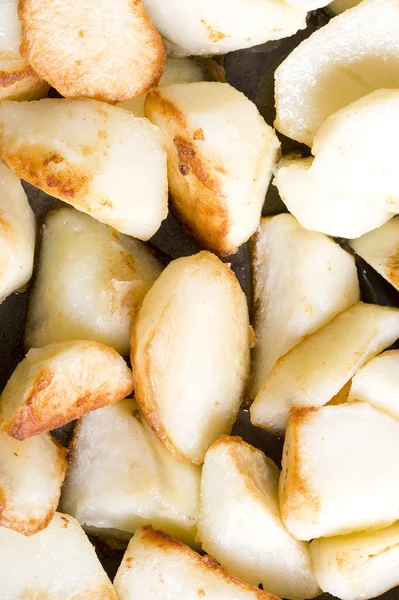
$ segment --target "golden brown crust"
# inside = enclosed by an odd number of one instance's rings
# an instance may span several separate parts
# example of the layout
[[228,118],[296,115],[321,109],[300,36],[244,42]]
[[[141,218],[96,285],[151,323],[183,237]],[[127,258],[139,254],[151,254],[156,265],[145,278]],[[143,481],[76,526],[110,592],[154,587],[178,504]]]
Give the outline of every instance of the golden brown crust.
[[385,273],[388,280],[399,290],[399,246],[388,258],[387,263],[384,268]]
[[[31,66],[26,64],[20,68],[8,71],[0,70],[0,101],[5,100],[30,100],[42,98],[46,96],[50,88],[48,84],[37,76]],[[12,67],[12,61],[9,66]]]

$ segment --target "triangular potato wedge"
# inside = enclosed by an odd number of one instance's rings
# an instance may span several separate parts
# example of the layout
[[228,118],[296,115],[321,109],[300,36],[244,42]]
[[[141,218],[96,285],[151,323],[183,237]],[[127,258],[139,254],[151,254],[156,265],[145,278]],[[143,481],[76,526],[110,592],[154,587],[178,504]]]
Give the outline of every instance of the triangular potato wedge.
[[274,130],[266,124],[253,103],[227,83],[209,82],[168,85],[151,91],[146,98],[145,114],[154,124],[159,126],[164,134],[168,157],[168,179],[175,212],[204,246],[222,255],[232,254],[253,234],[258,225],[273,166],[278,158],[280,144]]
[[90,217],[69,207],[63,207],[48,214],[45,219],[42,234],[41,246],[35,281],[30,297],[25,334],[25,347],[39,348],[52,343],[79,339],[90,340],[106,344],[125,356],[129,354],[129,333],[131,320],[145,294],[162,271],[162,265],[142,242],[120,234]]
[[399,216],[392,219],[382,226],[356,240],[352,240],[350,244],[355,251],[360,256],[395,287],[399,292]]
[[[0,512],[0,532],[2,527],[7,527],[26,535],[32,535],[45,528],[52,518],[57,507],[67,467],[66,455],[65,450],[46,433],[35,436],[23,441],[18,441],[0,430],[0,497],[1,501]],[[4,597],[0,590],[0,598]]]
[[201,556],[186,546],[161,531],[155,530],[148,526],[139,530],[130,542],[114,581],[114,586],[120,600],[134,600],[138,599],[153,600],[164,600],[169,597],[175,600],[197,600],[203,598],[213,600],[276,600],[276,596],[244,583],[224,570],[215,560],[208,556]]
[[82,341],[70,341],[62,343],[51,344],[40,349],[32,349],[16,368],[2,393],[0,405],[3,428],[10,435],[20,440],[61,426],[93,410],[117,401],[129,395],[133,388],[133,377],[125,362],[116,351],[99,343]]
[[88,532],[115,542],[127,542],[136,529],[150,523],[164,530],[191,545],[195,545],[196,527],[199,503],[201,468],[193,465],[182,464],[176,460],[148,425],[133,399],[125,399],[115,404],[93,412],[81,419],[76,427],[70,449],[68,477],[63,488],[62,507],[65,512],[73,515]]
[[250,398],[254,399],[266,377],[270,372],[277,360],[308,335],[312,334],[338,314],[359,300],[359,285],[354,259],[334,242],[322,234],[306,230],[290,214],[283,214],[262,219],[251,245],[254,298],[254,317],[253,321],[256,337],[256,345],[253,352],[253,371]]
[[167,186],[166,157],[161,132],[145,119],[137,119],[127,111],[92,100],[45,99],[35,102],[0,102],[0,158],[22,178],[46,192],[124,233],[146,240],[154,234],[167,214]]
[[[314,33],[295,48],[277,69],[275,75],[276,128],[287,136],[311,146],[315,134],[327,117],[361,97],[376,89],[399,87],[399,45],[397,33],[399,26],[399,6],[396,0],[364,0],[360,5],[333,19],[326,25]],[[381,130],[385,129],[381,122]]]
[[396,475],[399,468],[399,421],[365,403],[359,402],[349,402],[344,404],[319,408],[296,408],[292,409],[286,433],[282,462],[283,468],[280,480],[280,505],[282,519],[292,535],[301,540],[345,534],[369,528],[379,529],[387,526],[399,519],[399,480]]
[[138,312],[132,329],[131,358],[134,372],[136,397],[147,420],[172,453],[181,460],[201,464],[210,445],[222,434],[230,431],[242,400],[249,371],[250,330],[246,298],[233,272],[215,256],[207,251],[196,255],[180,258],[169,264],[147,294]]
[[0,303],[10,294],[27,283],[32,276],[35,244],[35,218],[19,178],[0,161]]
[[328,9],[335,15],[340,14],[345,11],[358,5],[363,0],[334,0],[328,5]]
[[251,408],[251,419],[253,424],[278,434],[284,433],[290,409],[293,406],[322,406],[331,400],[362,366],[393,343],[399,338],[399,309],[358,303],[336,317],[328,324],[296,346],[280,359],[264,382]]
[[19,13],[23,26],[23,37],[21,52],[40,76],[47,81],[64,97],[86,97],[113,102],[125,100],[142,94],[158,83],[163,71],[165,53],[161,38],[143,9],[141,0],[114,0],[111,9],[108,0],[83,0],[71,4],[68,0],[59,0],[56,4],[51,0],[20,0]]
[[276,465],[260,451],[251,446],[238,437],[222,436],[207,452],[204,465],[201,486],[201,507],[199,525],[199,536],[204,550],[213,556],[229,571],[249,583],[255,585],[262,584],[264,590],[292,600],[310,598],[319,594],[320,590],[312,573],[307,544],[297,541],[289,534],[280,518],[279,509],[278,486],[280,472]]
[[96,555],[94,548],[75,519],[68,515],[56,513],[48,527],[36,535],[27,538],[20,534],[0,527],[0,551],[1,555],[0,568],[1,587],[0,594],[1,600],[21,599],[48,600],[117,600],[116,594]]
[[399,554],[399,522],[390,527],[374,532],[363,532],[346,536],[340,536],[315,540],[310,545],[313,567],[316,576],[323,590],[343,600],[365,600],[376,597],[399,585],[399,574],[398,570]]

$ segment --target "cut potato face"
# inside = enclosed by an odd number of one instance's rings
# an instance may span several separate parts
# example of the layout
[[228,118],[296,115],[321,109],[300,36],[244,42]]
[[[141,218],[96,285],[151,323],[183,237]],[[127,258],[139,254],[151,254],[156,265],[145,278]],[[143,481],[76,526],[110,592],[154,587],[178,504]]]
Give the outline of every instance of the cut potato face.
[[291,215],[283,214],[262,219],[252,243],[252,270],[254,278],[254,327],[256,335],[256,344],[253,354],[253,370],[251,392],[251,399],[255,398],[264,380],[271,371],[277,360],[308,335],[312,334],[338,314],[359,300],[360,293],[356,267],[353,257],[324,235],[306,230]]
[[145,297],[132,329],[132,344],[131,357],[135,381],[135,393],[146,419],[174,455],[181,460],[201,464],[210,445],[222,434],[230,431],[242,400],[249,371],[249,355],[250,333],[246,297],[230,268],[209,252],[202,252],[196,255],[177,259],[168,265]]
[[96,555],[94,548],[75,519],[68,515],[56,513],[48,527],[36,535],[27,538],[20,534],[0,527],[0,550],[2,558],[0,566],[0,575],[2,582],[0,593],[1,600],[19,599],[78,600],[117,600],[116,594]]
[[217,564],[210,556],[201,556],[186,546],[162,532],[147,526],[139,530],[132,539],[125,554],[114,581],[114,586],[120,600],[135,600],[140,597],[149,600],[164,600],[169,597],[178,600],[196,600],[200,598],[210,598],[214,600],[276,600],[274,596],[253,586],[248,585],[231,575]]
[[19,178],[0,161],[0,303],[10,294],[23,286],[28,282],[32,275],[35,244],[35,218]]
[[350,402],[344,404],[319,408],[298,408],[292,409],[287,429],[283,453],[283,467],[280,483],[280,505],[282,518],[289,532],[298,539],[303,540],[345,534],[370,528],[380,529],[399,519],[399,482],[396,476],[399,466],[399,421],[365,403],[359,402]]
[[312,574],[307,545],[294,539],[287,531],[280,518],[278,492],[279,471],[276,465],[260,451],[236,437],[222,436],[207,452],[204,465],[201,486],[201,508],[199,526],[199,535],[204,550],[212,555],[229,571],[249,583],[257,586],[261,583],[265,590],[288,599],[312,598],[321,592]]
[[397,523],[390,527],[372,533],[363,532],[346,536],[340,536],[315,540],[311,543],[310,547],[314,572],[323,590],[343,600],[360,600],[374,598],[399,585],[399,578],[397,566],[399,559],[399,524]]
[[64,97],[87,97],[110,102],[122,101],[141,95],[157,84],[162,74],[165,60],[165,53],[161,38],[143,9],[142,1],[115,0],[110,12],[108,0],[85,0],[72,5],[65,0],[55,3],[50,0],[22,0],[19,4],[19,14],[23,27],[23,37],[21,52],[40,76],[47,81]]
[[272,169],[278,157],[280,144],[274,131],[264,121],[254,104],[241,93],[228,84],[215,82],[194,83],[164,86],[150,92],[147,97],[145,107],[146,116],[161,129],[165,137],[168,157],[168,176],[174,211],[204,246],[221,255],[233,254],[252,235],[258,226],[265,195],[270,181]]
[[4,430],[10,435],[20,440],[61,426],[93,410],[117,401],[129,395],[133,388],[133,377],[124,360],[112,349],[94,342],[78,341],[71,341],[57,344],[51,344],[41,349],[32,349],[16,368],[1,395],[1,414]]
[[301,10],[309,11],[318,9],[327,5],[329,0],[285,0],[287,4]]
[[201,470],[196,466],[179,463],[165,447],[148,425],[133,399],[127,399],[92,413],[81,419],[74,434],[69,457],[70,464],[67,480],[63,488],[62,505],[64,511],[75,516],[87,531],[98,536],[125,543],[139,527],[151,523],[191,545],[195,545],[197,514],[198,514]]
[[397,340],[399,336],[399,309],[358,303],[336,317],[328,324],[296,346],[280,359],[264,382],[251,408],[251,419],[253,424],[277,434],[284,433],[291,406],[322,406],[333,398],[362,366]]
[[24,441],[18,441],[8,435],[4,431],[0,431],[0,496],[1,500],[0,517],[0,532],[2,527],[6,527],[27,535],[35,534],[46,527],[52,518],[57,507],[67,467],[65,450],[54,441],[49,434],[41,434]]
[[0,158],[21,177],[44,191],[124,233],[146,241],[154,234],[167,214],[167,188],[166,157],[161,132],[145,119],[138,119],[122,109],[92,100],[45,99],[37,102],[1,102],[0,107]]
[[328,6],[329,10],[334,14],[336,15],[341,13],[345,11],[358,5],[363,0],[333,0]]
[[25,333],[25,347],[30,348],[40,348],[52,343],[78,339],[95,341],[106,344],[125,356],[129,354],[129,340],[131,319],[146,293],[162,270],[162,265],[142,242],[120,234],[90,217],[66,206],[51,212],[45,219],[35,283],[31,294]]
[[[331,20],[328,24],[315,32],[298,46],[278,68],[275,74],[275,98],[277,114],[276,128],[287,136],[311,146],[314,136],[324,121],[333,113],[375,90],[383,88],[399,88],[399,48],[397,32],[399,27],[399,6],[396,0],[364,0],[360,5]],[[381,123],[381,131],[385,128]]]

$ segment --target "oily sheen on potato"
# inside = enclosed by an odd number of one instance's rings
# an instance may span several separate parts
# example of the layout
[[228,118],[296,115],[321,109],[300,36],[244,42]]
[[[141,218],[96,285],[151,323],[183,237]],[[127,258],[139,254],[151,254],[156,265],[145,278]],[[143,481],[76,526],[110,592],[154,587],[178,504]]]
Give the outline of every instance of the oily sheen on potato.
[[41,246],[34,285],[30,296],[24,340],[27,348],[40,348],[52,343],[78,339],[103,343],[125,356],[129,354],[129,340],[131,319],[146,293],[161,272],[162,265],[142,242],[121,234],[85,214],[64,206],[46,215],[42,231]]
[[36,102],[0,102],[0,158],[22,178],[44,191],[124,233],[146,241],[156,232],[167,213],[167,188],[166,155],[161,134],[157,128],[144,119],[138,119],[123,109],[93,100],[44,99]]
[[147,526],[139,530],[130,542],[114,580],[114,586],[120,600],[134,600],[141,598],[148,600],[164,600],[169,597],[175,600],[198,600],[198,598],[210,598],[214,600],[276,600],[276,596],[244,583],[224,570],[215,560],[208,556],[201,556],[183,544],[162,532]]
[[253,424],[277,434],[283,433],[286,427],[290,409],[294,406],[308,407],[325,405],[340,391],[356,372],[372,358],[387,348],[399,338],[399,309],[367,304],[359,302],[337,316],[332,321],[304,340],[279,359],[263,384],[251,408],[251,419]]
[[322,234],[306,230],[290,214],[283,214],[262,219],[251,245],[254,300],[254,318],[253,323],[256,336],[256,345],[253,352],[251,392],[250,397],[254,399],[266,377],[270,372],[278,359],[307,336],[315,332],[338,314],[359,300],[359,286],[354,259],[333,241]]
[[153,90],[148,94],[145,105],[146,116],[163,131],[168,157],[168,177],[173,209],[181,220],[199,240],[202,245],[219,254],[224,255],[235,253],[241,244],[247,241],[257,228],[272,170],[278,156],[280,144],[273,129],[267,125],[254,104],[241,93],[227,83],[209,82],[169,85]]
[[82,341],[70,341],[62,343],[51,344],[40,349],[32,349],[16,368],[2,393],[0,409],[3,429],[10,435],[20,440],[61,426],[93,410],[117,401],[129,395],[133,388],[133,377],[122,357],[114,350],[98,343]]
[[199,535],[203,549],[214,557],[230,572],[253,585],[263,584],[263,589],[280,596],[292,600],[314,597],[321,592],[312,573],[307,544],[295,540],[285,528],[279,514],[278,484],[280,473],[276,465],[260,451],[237,437],[223,436],[211,446],[206,454],[201,483],[201,506],[199,524]]
[[328,6],[328,8],[332,13],[336,15],[341,13],[345,11],[358,5],[363,0],[333,0]]
[[63,0],[55,3],[51,0],[22,0],[19,4],[19,15],[23,26],[22,53],[39,75],[53,86],[63,97],[87,97],[110,102],[120,101],[139,96],[158,83],[163,71],[165,53],[161,38],[143,9],[142,1],[114,0],[111,6],[107,0],[83,0],[73,3]]
[[76,427],[70,448],[68,477],[62,491],[62,509],[76,518],[86,531],[116,543],[126,543],[139,527],[150,523],[189,544],[195,545],[197,515],[199,508],[200,478],[201,472],[199,467],[178,462],[148,426],[134,399],[126,399],[93,412],[81,419]]
[[250,330],[246,298],[233,272],[215,256],[207,251],[175,260],[167,266],[145,297],[132,327],[131,356],[135,382],[135,393],[141,409],[150,425],[172,453],[180,460],[201,464],[210,445],[222,434],[230,431],[242,400],[249,371]]

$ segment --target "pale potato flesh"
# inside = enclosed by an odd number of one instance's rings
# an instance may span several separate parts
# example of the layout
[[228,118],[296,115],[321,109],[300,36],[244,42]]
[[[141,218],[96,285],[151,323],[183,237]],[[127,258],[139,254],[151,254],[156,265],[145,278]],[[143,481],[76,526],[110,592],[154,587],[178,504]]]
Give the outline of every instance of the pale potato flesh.
[[150,527],[144,527],[137,532],[130,542],[114,581],[114,586],[120,600],[136,600],[140,599],[151,600],[197,600],[201,598],[212,600],[277,600],[275,596],[242,582],[220,567],[217,562],[208,556],[201,556],[183,544],[168,536],[164,532],[155,530]]
[[20,440],[61,426],[91,411],[124,398],[133,391],[133,376],[122,357],[114,350],[100,343],[81,341],[69,341],[61,343],[51,344],[40,349],[32,349],[15,369],[1,395],[1,416],[3,429],[10,435]]
[[277,360],[307,336],[312,334],[341,312],[360,300],[358,279],[354,259],[337,244],[322,234],[306,230],[300,226],[293,216],[285,214],[275,216],[262,219],[252,243],[252,269],[254,281],[254,318],[253,323],[256,336],[256,345],[253,352],[252,380],[250,398],[254,399],[263,382],[274,366]]
[[0,303],[9,295],[25,285],[31,277],[33,268],[36,229],[35,218],[19,178],[0,161]]
[[201,507],[199,523],[199,535],[203,549],[217,559],[220,564],[236,576],[253,585],[263,584],[263,589],[282,597],[294,600],[315,597],[320,591],[312,573],[307,544],[297,541],[289,534],[281,520],[279,509],[278,486],[280,472],[275,464],[260,451],[236,437],[223,436],[213,444],[206,454],[201,483]]
[[0,600],[40,600],[117,600],[116,594],[96,555],[94,548],[75,519],[70,516],[57,512],[47,528],[33,536],[27,537],[0,526],[0,552],[2,558],[0,562]]
[[310,548],[315,575],[324,591],[344,600],[365,600],[376,597],[399,585],[398,563],[399,559],[399,524],[397,523],[390,527],[374,532],[365,532],[344,536],[315,540],[310,544]]
[[201,464],[210,445],[222,434],[230,431],[242,400],[249,371],[249,355],[250,333],[246,298],[233,272],[215,256],[208,252],[202,252],[196,255],[175,260],[167,266],[143,300],[132,330],[131,357],[135,381],[135,394],[145,416],[152,427],[176,457],[185,461]]
[[233,254],[254,233],[259,223],[262,208],[274,165],[279,155],[280,144],[274,130],[266,124],[254,104],[241,93],[227,83],[211,82],[194,83],[163,86],[150,92],[147,97],[145,107],[146,116],[161,129],[164,135],[168,154],[168,176],[174,211],[205,247],[221,255]]
[[285,0],[287,4],[296,8],[307,11],[315,10],[322,7],[326,6],[328,4],[328,0]]
[[129,355],[129,340],[131,320],[146,293],[162,270],[162,265],[142,242],[119,233],[89,216],[68,207],[63,207],[48,214],[45,219],[42,233],[41,246],[34,285],[30,298],[24,339],[26,348],[40,348],[52,343],[70,340],[90,340],[106,344],[124,356]]
[[282,518],[289,532],[298,539],[302,540],[339,535],[371,528],[378,529],[388,526],[399,519],[399,481],[396,475],[399,468],[399,421],[363,402],[348,402],[340,405],[317,408],[298,408],[292,409],[286,433],[282,463],[283,468],[280,480],[280,506]]
[[0,158],[21,177],[44,191],[124,233],[146,241],[156,232],[167,213],[167,186],[166,157],[161,132],[145,119],[138,119],[125,110],[92,100],[43,99],[37,102],[0,102]]
[[182,464],[176,460],[148,425],[133,399],[125,399],[115,404],[93,412],[81,419],[74,434],[69,457],[70,466],[62,495],[62,509],[77,518],[86,531],[107,538],[126,542],[139,527],[151,523],[190,545],[195,545],[196,527],[199,503],[201,468],[193,465]]
[[253,424],[277,434],[283,433],[286,427],[291,407],[295,406],[306,407],[315,407],[324,405],[335,396],[362,366],[396,341],[399,337],[399,309],[360,303],[354,305],[336,317],[329,323],[297,345],[278,361],[269,375],[265,380],[251,408],[251,419]]
[[399,27],[399,6],[396,0],[365,0],[356,7],[333,19],[296,47],[278,68],[275,74],[275,98],[277,114],[276,127],[280,132],[296,140],[312,146],[314,136],[322,124],[331,114],[375,90],[383,88],[399,88],[399,45],[397,32]]

